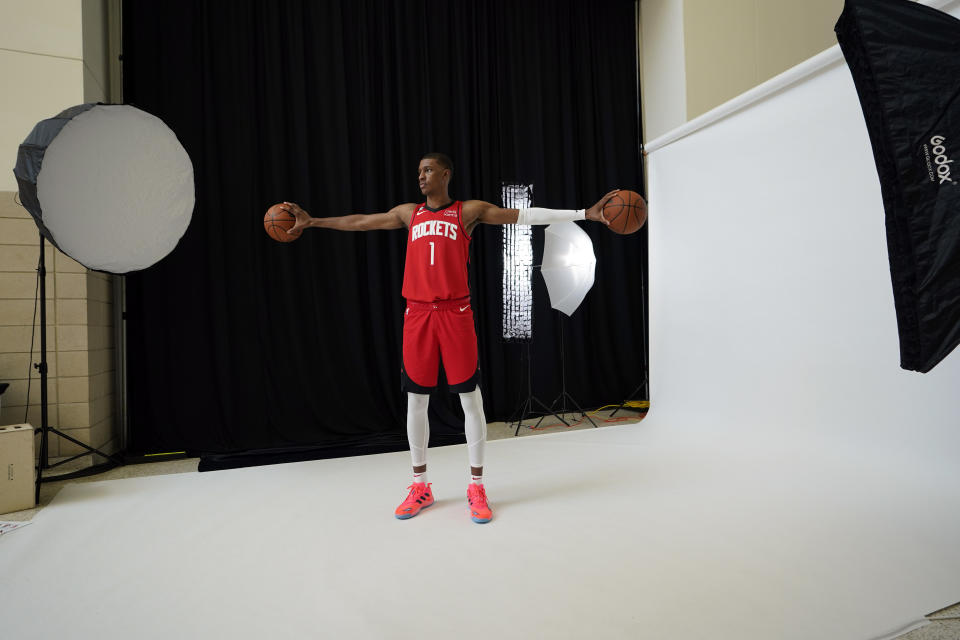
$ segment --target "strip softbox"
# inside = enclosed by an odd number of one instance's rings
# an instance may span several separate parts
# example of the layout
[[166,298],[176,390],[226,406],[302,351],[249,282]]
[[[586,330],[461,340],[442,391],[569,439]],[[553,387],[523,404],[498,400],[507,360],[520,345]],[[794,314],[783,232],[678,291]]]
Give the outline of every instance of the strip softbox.
[[847,0],[835,28],[840,47],[850,68],[866,121],[879,177],[885,212],[888,249],[900,343],[901,368],[927,373],[960,344],[960,162],[960,88],[960,19],[909,0]]

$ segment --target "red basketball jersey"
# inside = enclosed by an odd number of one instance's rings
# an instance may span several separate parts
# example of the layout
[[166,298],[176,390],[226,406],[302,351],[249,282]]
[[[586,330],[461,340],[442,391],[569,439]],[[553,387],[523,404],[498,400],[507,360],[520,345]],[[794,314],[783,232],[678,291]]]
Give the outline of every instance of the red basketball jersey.
[[470,238],[462,226],[462,202],[456,201],[434,212],[423,203],[419,205],[413,215],[409,228],[402,294],[405,299],[423,302],[457,299],[469,296],[468,275],[469,247]]

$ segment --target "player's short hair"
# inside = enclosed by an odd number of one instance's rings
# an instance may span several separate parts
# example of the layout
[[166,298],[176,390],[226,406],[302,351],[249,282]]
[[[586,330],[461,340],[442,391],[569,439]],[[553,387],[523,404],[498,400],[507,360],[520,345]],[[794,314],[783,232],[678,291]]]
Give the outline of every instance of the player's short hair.
[[450,171],[452,176],[454,169],[452,160],[445,154],[438,152],[430,152],[423,155],[422,159],[432,159],[437,161],[442,166]]

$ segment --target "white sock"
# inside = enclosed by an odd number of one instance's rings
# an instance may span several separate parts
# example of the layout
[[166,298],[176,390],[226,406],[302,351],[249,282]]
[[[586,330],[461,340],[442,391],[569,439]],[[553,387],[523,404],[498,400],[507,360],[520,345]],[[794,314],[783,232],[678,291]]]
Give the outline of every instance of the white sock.
[[467,442],[469,462],[470,466],[476,468],[483,468],[485,443],[487,432],[487,427],[484,416],[482,395],[478,385],[472,392],[459,394],[465,417],[465,433]]
[[483,483],[483,479],[482,475],[471,475],[471,480],[472,484],[478,485],[482,485]]
[[429,438],[429,425],[427,415],[427,411],[429,404],[429,395],[408,393],[407,424],[407,432],[413,467],[419,467],[425,465]]
[[422,472],[414,472],[413,477],[413,483],[428,483],[427,476],[427,471]]

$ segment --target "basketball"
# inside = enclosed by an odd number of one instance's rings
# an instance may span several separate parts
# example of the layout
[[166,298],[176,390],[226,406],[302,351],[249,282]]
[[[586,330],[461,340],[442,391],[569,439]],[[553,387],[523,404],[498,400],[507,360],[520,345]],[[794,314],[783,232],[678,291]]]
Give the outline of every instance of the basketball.
[[272,239],[282,243],[290,242],[300,237],[301,231],[291,235],[287,233],[287,230],[293,227],[296,221],[295,215],[283,209],[281,204],[277,204],[270,207],[267,211],[264,217],[264,226],[267,233]]
[[644,225],[647,215],[647,207],[643,198],[635,192],[627,190],[621,190],[607,201],[602,210],[604,218],[610,223],[608,228],[619,234],[631,234],[637,231]]

